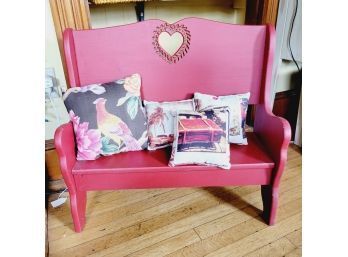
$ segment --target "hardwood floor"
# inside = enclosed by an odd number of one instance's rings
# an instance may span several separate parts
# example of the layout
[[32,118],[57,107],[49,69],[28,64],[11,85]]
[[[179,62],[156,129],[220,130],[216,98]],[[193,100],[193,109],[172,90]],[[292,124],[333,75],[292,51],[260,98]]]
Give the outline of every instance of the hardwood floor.
[[187,256],[191,257],[202,256],[254,257],[301,256],[302,248],[302,231],[301,212],[302,207],[301,152],[296,146],[290,146],[288,154],[288,161],[282,180],[280,188],[280,200],[276,226],[267,226],[259,216],[262,209],[260,186],[254,186],[211,188],[164,189],[144,190],[130,190],[95,192],[88,192],[86,227],[82,233],[74,233],[68,202],[57,209],[48,208],[48,235],[50,256],[58,257],[101,256]]

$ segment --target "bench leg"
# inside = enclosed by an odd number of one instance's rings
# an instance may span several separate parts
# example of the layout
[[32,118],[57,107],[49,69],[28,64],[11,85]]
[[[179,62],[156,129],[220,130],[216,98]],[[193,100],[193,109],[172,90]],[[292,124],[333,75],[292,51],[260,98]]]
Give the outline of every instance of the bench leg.
[[76,193],[70,194],[70,200],[71,210],[74,226],[76,232],[80,232],[82,231],[85,224],[86,203],[87,194],[86,191],[77,191]]
[[271,186],[273,185],[262,185],[261,187],[261,191],[263,203],[263,217],[266,222],[270,225],[274,225],[275,223],[276,215],[278,204],[278,188],[274,187]]

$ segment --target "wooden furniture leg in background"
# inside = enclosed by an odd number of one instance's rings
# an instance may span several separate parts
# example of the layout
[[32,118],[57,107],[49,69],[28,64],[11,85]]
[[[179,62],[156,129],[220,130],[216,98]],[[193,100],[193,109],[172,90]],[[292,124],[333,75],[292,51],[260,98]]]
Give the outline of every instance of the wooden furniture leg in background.
[[46,203],[47,205],[47,200],[51,200],[48,198],[54,194],[58,194],[63,191],[66,187],[60,170],[59,161],[57,153],[55,149],[53,140],[46,140],[45,143],[45,158],[46,192]]

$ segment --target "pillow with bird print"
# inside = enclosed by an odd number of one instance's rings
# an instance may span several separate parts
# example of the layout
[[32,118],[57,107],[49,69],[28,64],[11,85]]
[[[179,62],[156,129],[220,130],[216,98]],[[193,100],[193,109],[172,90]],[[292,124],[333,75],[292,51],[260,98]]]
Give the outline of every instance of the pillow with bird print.
[[171,145],[174,139],[174,118],[177,110],[194,110],[194,103],[193,99],[189,99],[191,100],[187,100],[168,102],[153,102],[144,100],[144,103],[146,112],[148,128],[148,150],[154,150],[166,147]]
[[141,78],[139,74],[132,75],[112,82],[100,84],[94,84],[81,87],[75,87],[68,89],[64,95],[63,99],[71,120],[73,124],[77,147],[77,160],[94,160],[101,155],[110,155],[128,151],[136,151],[145,149],[147,145],[147,127],[145,113],[141,103],[142,101],[140,96]]

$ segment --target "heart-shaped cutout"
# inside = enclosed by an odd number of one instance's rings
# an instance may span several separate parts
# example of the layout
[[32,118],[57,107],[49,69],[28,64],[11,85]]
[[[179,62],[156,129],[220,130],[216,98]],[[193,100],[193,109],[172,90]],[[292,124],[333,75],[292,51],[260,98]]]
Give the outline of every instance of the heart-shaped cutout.
[[157,27],[154,33],[153,39],[153,43],[156,53],[165,60],[170,63],[175,63],[183,57],[188,51],[190,43],[190,33],[186,26],[178,24],[172,24],[164,23]]
[[171,35],[167,32],[163,32],[159,35],[158,40],[158,42],[162,49],[172,56],[179,50],[182,45],[184,41],[183,35],[178,32],[176,32]]

